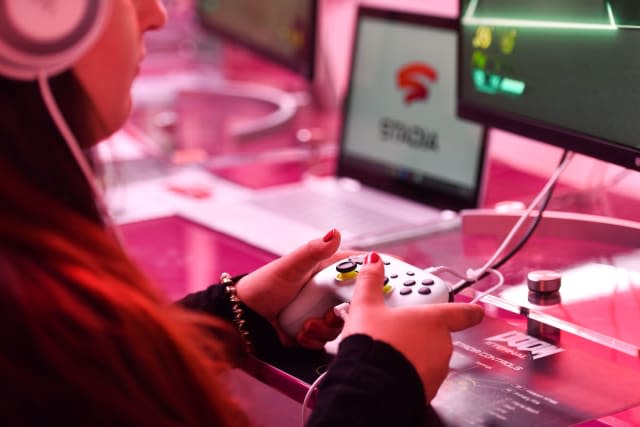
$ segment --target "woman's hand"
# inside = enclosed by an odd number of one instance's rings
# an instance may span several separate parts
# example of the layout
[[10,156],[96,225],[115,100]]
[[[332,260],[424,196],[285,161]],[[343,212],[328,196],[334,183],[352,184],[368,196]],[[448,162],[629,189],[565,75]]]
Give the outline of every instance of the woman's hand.
[[[313,240],[292,252],[262,267],[241,279],[236,285],[238,297],[249,307],[268,320],[275,326],[284,344],[291,344],[291,339],[286,336],[279,327],[277,320],[281,310],[292,301],[301,289],[318,271],[350,254],[346,252],[336,253],[340,244],[341,236],[337,230],[331,230],[321,239]],[[343,322],[334,314],[332,309],[322,318],[309,318],[296,338],[297,344],[310,349],[321,349],[326,342],[336,338],[340,332]]]
[[438,389],[448,373],[448,366],[452,351],[451,332],[468,328],[480,322],[483,316],[483,309],[477,305],[457,303],[432,304],[390,308],[385,304],[383,294],[384,266],[376,252],[368,254],[357,278],[353,297],[343,331],[343,337],[359,333],[368,335],[375,339],[386,342],[402,353],[415,367],[422,381],[426,397],[430,401],[434,398]]

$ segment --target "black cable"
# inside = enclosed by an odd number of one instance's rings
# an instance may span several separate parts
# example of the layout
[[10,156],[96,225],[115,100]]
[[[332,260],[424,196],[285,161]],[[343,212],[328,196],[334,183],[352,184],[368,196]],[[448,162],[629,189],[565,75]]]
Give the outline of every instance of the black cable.
[[[503,265],[517,253],[528,241],[539,224],[548,205],[553,194],[557,181],[549,189],[533,221],[518,243],[501,259],[493,264],[491,268],[497,269]],[[558,167],[565,161],[569,153],[566,149],[565,149],[559,162]]]
[[[492,269],[498,269],[514,256],[528,241],[539,224],[550,201],[557,183],[556,181],[549,189],[537,213],[529,227],[518,242],[513,246],[509,252],[491,266]],[[455,293],[458,293],[471,285],[487,276],[490,272],[486,271],[474,281],[466,281],[455,289]],[[569,154],[569,150],[564,150],[561,158],[559,162],[558,167],[563,164]]]

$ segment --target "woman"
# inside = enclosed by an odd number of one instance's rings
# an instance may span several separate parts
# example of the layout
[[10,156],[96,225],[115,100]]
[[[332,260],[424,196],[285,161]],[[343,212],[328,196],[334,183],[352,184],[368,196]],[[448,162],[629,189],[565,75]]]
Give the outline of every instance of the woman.
[[[130,87],[144,53],[143,33],[162,26],[167,18],[160,0],[86,0],[90,4],[109,4],[106,18],[95,38],[62,70],[25,79],[5,71],[6,53],[0,43],[0,266],[0,405],[4,425],[177,425],[241,426],[247,423],[219,380],[219,373],[243,358],[246,343],[261,358],[275,357],[292,344],[316,349],[337,335],[341,323],[331,316],[307,321],[295,340],[283,336],[276,321],[280,312],[315,273],[345,254],[337,253],[341,234],[336,230],[238,280],[231,280],[186,297],[178,305],[168,303],[156,292],[119,245],[101,206],[99,191],[91,186],[69,147],[59,124],[52,120],[51,104],[42,101],[49,86],[75,139],[86,149],[121,128],[130,113]],[[424,404],[432,399],[445,376],[451,351],[450,332],[471,326],[481,321],[481,308],[460,303],[390,310],[384,303],[380,287],[384,274],[378,254],[370,253],[361,271],[339,351],[323,383],[309,424],[333,426],[365,424],[424,425]],[[20,0],[0,0],[0,12],[20,4],[38,8],[43,3]],[[237,326],[249,335],[238,335]]]

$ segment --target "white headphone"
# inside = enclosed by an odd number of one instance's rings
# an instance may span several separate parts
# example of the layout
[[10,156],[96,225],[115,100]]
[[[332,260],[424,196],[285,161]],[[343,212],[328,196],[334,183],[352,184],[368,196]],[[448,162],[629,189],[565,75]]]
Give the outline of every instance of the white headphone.
[[107,9],[110,0],[0,0],[0,75],[16,80],[36,80],[39,74],[50,76],[60,73],[70,67],[92,44],[101,32],[108,14]]
[[108,230],[112,232],[116,241],[122,243],[121,236],[110,215],[101,190],[97,185],[92,171],[75,137],[66,122],[56,102],[48,82],[48,78],[69,69],[92,45],[101,33],[109,14],[110,0],[0,0],[0,75],[15,80],[37,80],[43,100],[51,117],[64,139],[96,198],[96,205]]

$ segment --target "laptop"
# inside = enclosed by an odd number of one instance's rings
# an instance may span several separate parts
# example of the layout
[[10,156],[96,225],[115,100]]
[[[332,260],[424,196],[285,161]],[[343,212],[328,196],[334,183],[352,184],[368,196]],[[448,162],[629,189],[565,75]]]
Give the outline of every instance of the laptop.
[[342,232],[343,246],[364,249],[381,244],[407,239],[457,226],[461,222],[457,211],[478,206],[482,191],[486,132],[483,126],[457,118],[456,112],[456,75],[458,28],[458,19],[399,12],[361,5],[358,10],[347,96],[343,107],[342,126],[335,176],[308,178],[299,182],[260,189],[247,199],[229,203],[216,213],[214,228],[279,255],[287,253],[310,239],[322,237],[329,229],[336,228]]

